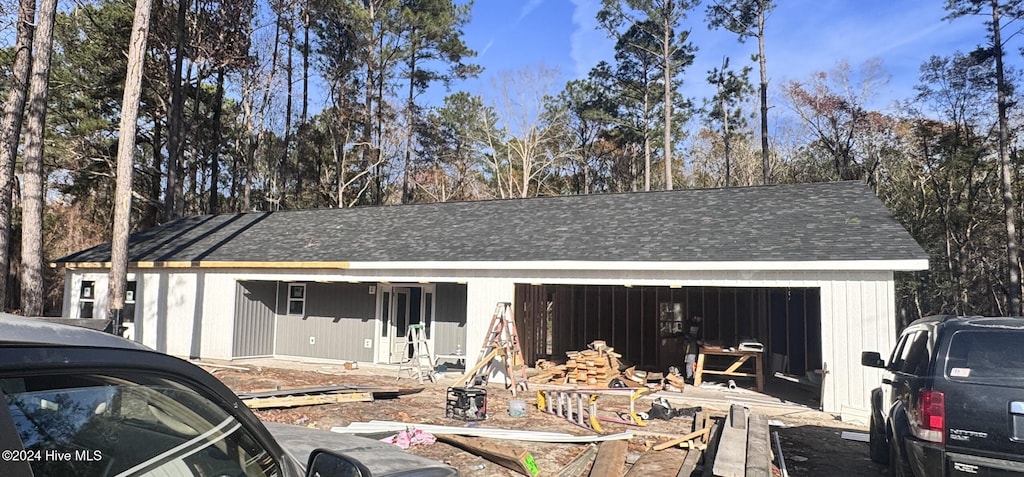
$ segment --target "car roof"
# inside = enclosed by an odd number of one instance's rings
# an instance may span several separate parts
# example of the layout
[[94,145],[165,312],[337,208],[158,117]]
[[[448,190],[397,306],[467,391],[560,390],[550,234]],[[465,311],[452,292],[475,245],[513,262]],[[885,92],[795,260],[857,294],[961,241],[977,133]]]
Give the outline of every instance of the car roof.
[[1020,317],[997,317],[975,316],[935,315],[916,320],[908,326],[908,328],[922,326],[927,327],[960,328],[1003,328],[1024,330],[1024,318]]
[[[45,318],[33,318],[20,316],[7,313],[0,313],[0,344],[36,344],[98,347],[149,350],[149,348],[135,342],[127,340],[118,336],[78,326],[73,326],[52,322]],[[61,320],[66,323],[77,320]],[[92,320],[83,320],[83,323]]]

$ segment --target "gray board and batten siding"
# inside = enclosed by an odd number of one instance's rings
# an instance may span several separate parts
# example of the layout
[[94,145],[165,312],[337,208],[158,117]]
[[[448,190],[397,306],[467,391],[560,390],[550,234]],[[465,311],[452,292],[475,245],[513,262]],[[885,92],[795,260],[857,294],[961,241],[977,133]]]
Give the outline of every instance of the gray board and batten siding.
[[[237,284],[235,325],[232,354],[234,358],[274,355],[374,362],[374,349],[364,347],[364,341],[369,338],[377,346],[375,333],[376,307],[376,295],[369,293],[370,283],[327,283],[305,282],[304,311],[302,315],[288,315],[289,283],[273,281],[241,281]],[[452,354],[460,343],[466,350],[467,300],[467,288],[465,284],[437,283],[434,297],[435,303],[430,328],[436,354]]]
[[274,354],[274,348],[275,298],[277,294],[277,282],[263,281],[238,281],[236,287],[234,330],[232,340],[232,357],[238,358],[243,357],[269,356]]
[[369,284],[331,283],[306,282],[304,315],[288,315],[288,283],[280,283],[279,308],[280,312],[276,329],[277,341],[275,355],[372,362],[374,349],[364,347],[364,340],[374,338],[376,302],[376,295],[369,293]]

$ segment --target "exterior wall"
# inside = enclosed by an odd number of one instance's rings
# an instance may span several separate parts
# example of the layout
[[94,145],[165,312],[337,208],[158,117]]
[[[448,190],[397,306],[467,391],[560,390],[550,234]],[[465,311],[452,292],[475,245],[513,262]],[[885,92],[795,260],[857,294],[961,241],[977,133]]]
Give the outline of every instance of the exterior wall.
[[[374,298],[363,289],[367,283],[386,282],[465,283],[465,351],[469,360],[475,359],[497,302],[513,300],[516,283],[632,285],[637,286],[808,287],[821,289],[822,361],[830,370],[824,381],[824,410],[858,421],[869,409],[868,394],[880,381],[880,371],[859,366],[861,350],[889,352],[895,340],[895,295],[892,271],[861,270],[841,271],[729,270],[522,270],[362,269],[355,268],[326,270],[261,270],[171,269],[145,272],[139,281],[136,339],[157,350],[177,355],[229,359],[232,351],[237,280],[303,281],[315,286],[317,281],[360,282],[361,292],[352,294],[353,299],[366,298],[366,304],[340,316],[312,316],[307,320],[278,320],[276,332],[295,337],[294,347],[279,338],[275,354],[320,356],[329,358],[373,361],[372,351],[362,347],[363,338],[374,338],[375,311]],[[96,280],[96,310],[106,307],[107,274],[76,270],[69,274],[70,305],[64,316],[76,318],[81,279]],[[298,337],[319,336],[321,332],[332,345],[304,353]],[[447,352],[449,330],[438,329],[434,352]],[[443,286],[436,295],[439,308],[446,299]],[[351,330],[348,336],[339,336],[339,329]]]
[[[141,282],[137,285],[136,340],[158,351],[177,356],[221,358],[224,354],[203,353],[201,347],[204,340],[212,340],[224,335],[230,336],[230,324],[227,330],[204,326],[203,298],[208,295],[205,292],[205,275],[189,271],[177,272],[160,271],[143,274]],[[197,329],[203,333],[193,333]],[[104,287],[103,294],[107,293]]]
[[[306,283],[305,316],[290,316],[286,314],[288,283],[280,283],[278,308],[281,312],[278,317],[276,329],[276,355],[317,357],[318,358],[372,362],[375,325],[376,296],[368,293],[366,284],[332,283],[313,283]],[[370,340],[370,347],[365,346],[366,340]]]
[[232,358],[273,355],[274,351],[276,312],[275,308],[278,290],[277,282],[261,281],[238,281],[236,287],[234,326],[232,354]]
[[477,278],[469,280],[467,284],[467,325],[466,329],[467,351],[467,368],[475,365],[482,345],[487,335],[487,329],[498,302],[513,302],[516,281],[509,279]]
[[467,286],[450,283],[437,283],[435,293],[435,313],[433,322],[431,326],[431,337],[435,354],[453,354],[460,344],[465,355],[469,349],[467,339]]
[[840,414],[844,420],[866,423],[870,413],[869,391],[881,384],[882,370],[860,366],[860,355],[862,351],[879,351],[886,357],[896,341],[895,292],[892,273],[871,277],[837,273],[822,288],[822,342],[823,360],[827,363],[829,372],[825,379],[823,405],[826,411]]

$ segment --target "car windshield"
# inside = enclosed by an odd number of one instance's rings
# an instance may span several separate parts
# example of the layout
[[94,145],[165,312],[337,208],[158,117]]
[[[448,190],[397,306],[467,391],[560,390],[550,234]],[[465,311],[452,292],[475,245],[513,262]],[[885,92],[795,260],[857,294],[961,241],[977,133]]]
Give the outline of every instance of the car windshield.
[[1024,382],[1024,348],[1019,345],[1024,342],[1024,331],[1016,330],[998,330],[972,331],[964,330],[954,334],[950,343],[950,350],[945,369],[945,376],[953,381],[1021,386]]
[[268,476],[277,474],[277,464],[234,417],[207,399],[189,389],[169,383],[141,384],[118,378],[99,376],[42,376],[0,380],[9,410],[24,448],[16,458],[30,461],[35,476],[127,476],[131,475],[174,476]]

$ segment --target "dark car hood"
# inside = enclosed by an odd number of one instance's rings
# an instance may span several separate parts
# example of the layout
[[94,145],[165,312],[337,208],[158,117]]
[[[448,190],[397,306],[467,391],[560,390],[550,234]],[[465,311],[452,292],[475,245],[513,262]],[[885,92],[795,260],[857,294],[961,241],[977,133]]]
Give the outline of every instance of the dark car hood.
[[293,425],[265,422],[265,426],[282,448],[304,468],[308,461],[309,454],[315,449],[321,448],[345,454],[359,461],[373,473],[374,477],[414,470],[422,471],[429,468],[438,472],[429,474],[439,476],[444,475],[457,476],[458,472],[449,467],[434,461],[408,453],[395,446],[367,438]]

